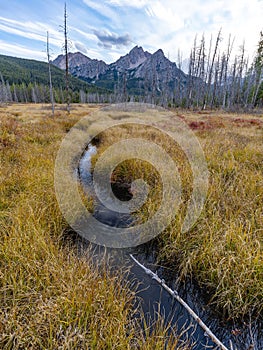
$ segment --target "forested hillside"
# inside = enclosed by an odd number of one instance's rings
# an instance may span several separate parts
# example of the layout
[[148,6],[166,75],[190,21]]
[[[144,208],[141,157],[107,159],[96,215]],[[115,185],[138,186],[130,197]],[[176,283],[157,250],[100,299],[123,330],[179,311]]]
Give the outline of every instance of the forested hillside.
[[[48,64],[44,62],[0,55],[0,101],[5,102],[5,101],[24,102],[50,102],[49,84]],[[105,94],[106,90],[94,86],[75,77],[69,76],[69,82],[72,102],[79,102],[81,94],[90,94],[98,97],[101,94]],[[54,90],[54,95],[56,102],[64,102],[65,84],[65,72],[55,66],[51,65],[52,82]]]

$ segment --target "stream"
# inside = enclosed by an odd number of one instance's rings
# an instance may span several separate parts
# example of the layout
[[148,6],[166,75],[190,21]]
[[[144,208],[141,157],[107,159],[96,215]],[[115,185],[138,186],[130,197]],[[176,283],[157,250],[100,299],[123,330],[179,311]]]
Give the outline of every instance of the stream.
[[[132,261],[129,254],[133,254],[140,262],[163,278],[171,288],[176,290],[180,296],[198,315],[203,321],[227,348],[235,350],[263,350],[262,321],[241,321],[236,323],[222,320],[220,317],[207,302],[208,296],[206,292],[200,288],[196,282],[190,279],[176,286],[176,272],[172,270],[172,275],[167,268],[156,265],[156,253],[151,242],[145,244],[134,248],[121,249],[105,248],[101,246],[92,245],[94,253],[93,256],[98,262],[106,255],[112,269],[116,270],[121,269],[126,266],[129,268],[128,280],[133,282],[134,287],[137,291],[137,301],[140,305],[149,328],[159,313],[164,319],[166,324],[176,327],[178,333],[182,333],[181,337],[182,341],[189,340],[195,350],[214,349],[218,349],[202,329],[192,318],[186,310],[167,292]],[[107,208],[96,198],[92,180],[91,167],[91,157],[95,155],[97,150],[95,145],[89,144],[79,163],[78,174],[81,184],[85,192],[93,197],[94,203],[94,207],[93,216],[101,222],[110,226],[119,227],[127,227],[133,224],[133,219],[130,214],[124,214],[112,211]],[[79,239],[78,245],[80,251],[85,252],[91,244],[83,239]],[[129,200],[129,196],[128,192],[123,189],[123,196],[128,196],[125,200]]]

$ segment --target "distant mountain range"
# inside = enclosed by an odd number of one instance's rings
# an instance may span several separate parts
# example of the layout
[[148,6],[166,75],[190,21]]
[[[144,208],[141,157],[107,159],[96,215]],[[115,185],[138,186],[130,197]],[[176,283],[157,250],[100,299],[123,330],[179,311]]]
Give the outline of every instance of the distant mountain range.
[[[115,97],[114,101],[125,100],[130,96],[143,96],[152,101],[165,100],[171,101],[175,98],[181,98],[186,95],[190,80],[195,78],[190,77],[177,67],[175,63],[166,58],[161,48],[152,54],[146,51],[141,47],[135,46],[130,52],[120,58],[115,62],[108,64],[101,60],[92,59],[79,52],[73,53],[69,53],[70,88],[72,92],[98,93],[100,95],[108,95],[112,93]],[[48,64],[45,62],[0,55],[0,84],[2,79],[10,85],[14,84],[18,85],[41,84],[47,86],[49,85]],[[59,89],[65,89],[65,55],[59,55],[52,63],[52,79],[53,87]]]
[[[134,101],[152,103],[166,107],[179,106],[184,107],[205,108],[220,107],[228,109],[235,107],[247,109],[262,105],[262,98],[263,86],[256,66],[250,70],[248,75],[245,71],[245,65],[240,68],[239,63],[233,65],[221,58],[220,63],[202,62],[207,65],[205,73],[203,65],[196,59],[191,60],[190,70],[192,74],[186,74],[167,58],[166,58],[161,48],[152,54],[146,51],[141,47],[135,46],[131,51],[114,62],[109,64],[101,60],[92,59],[79,52],[69,54],[69,92],[66,88],[65,79],[65,55],[60,55],[52,62],[51,69],[52,73],[53,93],[56,102],[64,103],[69,93],[70,102],[93,103],[113,103],[127,101]],[[0,102],[50,102],[48,64],[45,62],[0,55]]]
[[[104,61],[90,58],[79,52],[75,53],[69,53],[68,57],[69,61],[69,70],[72,75],[87,82],[91,83],[99,87],[108,89],[112,91],[132,94],[137,95],[142,95],[150,92],[156,95],[160,95],[164,93],[172,95],[175,90],[185,90],[189,79],[188,75],[178,68],[175,63],[166,58],[161,49],[152,54],[146,51],[141,47],[135,46],[131,51],[124,56],[120,57],[117,61],[107,65]],[[51,63],[61,69],[65,69],[65,55],[60,55]]]

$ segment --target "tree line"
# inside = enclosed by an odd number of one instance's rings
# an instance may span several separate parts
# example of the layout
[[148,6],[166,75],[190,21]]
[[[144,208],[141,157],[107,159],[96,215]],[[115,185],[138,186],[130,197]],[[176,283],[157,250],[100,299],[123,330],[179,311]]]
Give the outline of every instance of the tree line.
[[256,54],[251,64],[249,64],[249,59],[245,53],[245,43],[240,47],[239,54],[234,57],[231,56],[233,48],[234,40],[229,35],[228,43],[226,51],[220,52],[221,29],[217,35],[213,51],[212,48],[212,39],[210,40],[208,52],[206,50],[204,35],[198,44],[196,38],[190,56],[188,74],[190,78],[187,91],[187,107],[194,106],[204,109],[208,108],[238,109],[236,108],[249,109],[263,105],[263,32],[260,33],[260,37]]
[[[145,79],[143,88],[144,94],[138,98],[142,101],[160,104],[166,107],[174,107],[195,108],[204,110],[208,108],[220,108],[228,110],[248,110],[263,106],[263,33],[261,31],[256,54],[251,63],[245,53],[245,43],[241,46],[238,54],[234,58],[232,55],[234,40],[230,35],[228,39],[228,43],[226,51],[220,51],[220,43],[222,39],[221,30],[218,32],[214,45],[211,37],[207,50],[204,34],[198,43],[196,37],[190,54],[188,68],[188,79],[185,80],[184,75],[179,75],[173,90],[169,89],[169,80],[167,76],[167,88],[163,88],[160,92],[156,90],[156,72],[153,73],[150,79]],[[182,59],[179,51],[177,65],[179,69],[182,69]],[[117,89],[125,99],[125,88]]]
[[[36,83],[28,83],[30,84],[22,83],[15,83],[9,84],[9,82],[4,80],[0,73],[0,103],[21,103],[51,103],[50,87],[47,85]],[[83,90],[74,90],[66,91],[64,87],[53,87],[52,90],[54,101],[55,103],[62,104],[67,103],[69,97],[71,103],[113,103],[117,101],[114,97],[114,94],[109,93],[91,92],[87,92]]]
[[[67,76],[64,86],[55,86],[51,95],[50,88],[47,84],[18,82],[10,84],[0,73],[0,102],[18,102],[51,103],[53,98],[56,103],[95,103],[112,103],[130,101],[152,103],[168,107],[178,107],[203,109],[212,108],[222,108],[227,110],[250,109],[263,106],[263,32],[261,32],[256,54],[251,64],[245,54],[245,44],[240,47],[239,54],[234,57],[232,55],[234,40],[229,36],[228,43],[226,51],[220,51],[221,29],[217,35],[215,43],[211,40],[207,49],[204,35],[199,42],[195,39],[189,58],[188,77],[184,82],[184,75],[179,75],[173,89],[170,88],[167,75],[167,82],[163,82],[162,89],[156,89],[156,72],[152,72],[151,78],[145,76],[142,86],[141,92],[133,94],[129,93],[125,76],[121,76],[115,86],[113,91],[89,91],[81,89],[69,89],[69,82]],[[182,69],[182,60],[179,53],[177,67]]]

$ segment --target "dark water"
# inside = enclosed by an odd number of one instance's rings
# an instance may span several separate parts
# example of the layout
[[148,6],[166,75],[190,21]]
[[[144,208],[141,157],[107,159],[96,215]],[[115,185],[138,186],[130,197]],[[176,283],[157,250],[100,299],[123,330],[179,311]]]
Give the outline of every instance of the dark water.
[[[107,225],[115,227],[127,227],[131,225],[134,220],[130,214],[125,214],[113,211],[110,210],[106,207],[98,200],[94,200],[94,209],[93,215],[99,221]],[[93,196],[94,199],[97,197],[93,188],[92,176],[90,172],[91,162],[91,158],[96,152],[96,146],[89,145],[88,150],[84,154],[80,161],[79,168],[79,176],[81,180],[82,185],[86,193]]]
[[[140,305],[146,319],[149,327],[153,324],[159,314],[163,317],[167,325],[175,326],[178,332],[182,334],[182,341],[189,340],[193,346],[193,350],[214,349],[218,349],[215,345],[188,313],[175,299],[154,280],[150,277],[137,265],[133,261],[128,254],[132,253],[140,262],[166,280],[168,285],[173,289],[177,290],[179,294],[198,315],[217,337],[227,348],[237,350],[263,350],[263,345],[262,322],[255,320],[240,321],[236,323],[232,322],[223,321],[222,317],[214,312],[212,307],[208,305],[206,292],[198,287],[197,283],[193,281],[187,280],[184,284],[176,285],[176,271],[172,271],[156,265],[155,251],[150,243],[135,248],[125,249],[116,249],[93,246],[94,253],[92,254],[93,258],[99,262],[106,257],[112,269],[118,273],[118,269],[129,266],[128,280],[133,282],[134,287],[137,291],[137,301]],[[111,211],[94,198],[95,206],[93,214],[98,220],[108,225],[118,227],[126,227],[133,224],[133,218],[128,214],[122,214]],[[80,162],[78,172],[83,188],[91,195],[95,194],[92,183],[92,176],[90,172],[91,162],[91,158],[96,152],[96,146],[89,145]],[[80,249],[84,251],[90,243],[81,241],[81,240]]]

